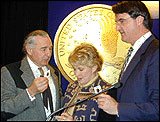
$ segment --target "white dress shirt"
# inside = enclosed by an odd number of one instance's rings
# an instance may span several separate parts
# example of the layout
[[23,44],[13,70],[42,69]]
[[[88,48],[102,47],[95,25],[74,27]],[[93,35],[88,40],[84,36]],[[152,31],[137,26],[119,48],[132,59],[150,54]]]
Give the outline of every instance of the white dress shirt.
[[[44,72],[44,77],[47,77],[49,81],[49,85],[51,92],[53,105],[53,109],[55,112],[55,108],[56,106],[55,105],[56,101],[56,97],[55,86],[53,82],[52,76],[49,74],[51,74],[49,69],[45,66],[43,67],[42,68]],[[38,68],[40,68],[32,62],[28,56],[27,55],[27,59],[28,61],[30,66],[35,78],[41,77],[40,76],[41,74]],[[50,109],[48,109],[44,106],[47,118],[51,113],[49,103],[48,104],[48,108]],[[29,93],[27,89],[26,89],[30,99],[31,99],[32,102],[35,98],[35,97],[32,98]],[[48,71],[49,75],[46,75]],[[41,92],[41,95],[43,98],[42,94]]]
[[133,57],[141,46],[152,34],[150,31],[148,32],[142,36],[136,41],[132,47],[133,48],[133,52],[132,52],[127,64],[125,69],[123,70],[125,71],[128,65]]

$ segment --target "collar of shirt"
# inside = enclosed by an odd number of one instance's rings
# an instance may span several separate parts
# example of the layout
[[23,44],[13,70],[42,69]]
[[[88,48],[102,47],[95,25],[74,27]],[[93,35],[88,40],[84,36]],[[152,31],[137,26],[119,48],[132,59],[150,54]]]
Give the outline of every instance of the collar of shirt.
[[82,88],[87,87],[95,82],[98,77],[98,74],[96,74],[96,76],[90,81],[84,85],[83,85],[79,83],[79,86]]
[[133,49],[133,51],[131,55],[130,60],[132,59],[132,58],[141,46],[146,40],[147,39],[152,35],[150,31],[148,32],[142,36],[136,41],[132,47]]
[[[27,59],[33,73],[35,77],[35,78],[40,77],[41,74],[39,70],[38,69],[39,67],[32,61],[31,60],[27,55]],[[43,67],[42,68],[44,71],[45,73],[47,70],[47,68]]]
[[142,36],[136,41],[132,47],[134,49],[133,53],[136,53],[137,51],[146,40],[147,39],[152,35],[150,31],[148,32]]
[[[150,32],[148,32],[142,36],[136,41],[132,47],[133,48],[133,52],[132,52],[130,57],[126,66],[127,67],[129,63],[138,50],[141,46],[146,40],[147,39],[153,34],[149,31]],[[125,67],[124,71],[126,69]]]

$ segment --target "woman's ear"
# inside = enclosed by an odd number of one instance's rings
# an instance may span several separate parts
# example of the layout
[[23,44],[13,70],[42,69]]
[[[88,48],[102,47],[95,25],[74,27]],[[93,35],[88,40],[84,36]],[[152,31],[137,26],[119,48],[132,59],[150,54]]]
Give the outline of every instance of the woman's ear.
[[98,66],[96,65],[92,67],[92,73],[97,72],[97,70]]

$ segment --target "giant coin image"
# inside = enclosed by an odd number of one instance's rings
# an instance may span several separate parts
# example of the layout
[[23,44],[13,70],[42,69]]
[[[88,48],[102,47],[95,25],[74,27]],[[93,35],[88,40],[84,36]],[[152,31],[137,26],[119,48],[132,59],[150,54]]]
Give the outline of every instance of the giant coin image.
[[69,54],[73,51],[76,46],[79,45],[84,42],[91,43],[96,47],[104,59],[104,62],[103,67],[101,72],[99,72],[100,76],[107,82],[111,83],[112,84],[116,83],[118,80],[119,75],[124,62],[125,57],[130,46],[130,45],[122,41],[120,33],[116,30],[115,16],[111,9],[111,6],[106,5],[102,4],[93,4],[85,6],[84,6],[75,10],[71,13],[63,20],[58,29],[55,36],[54,41],[54,56],[56,63],[62,74],[69,82],[74,82],[76,79],[73,68],[71,66],[68,61]]

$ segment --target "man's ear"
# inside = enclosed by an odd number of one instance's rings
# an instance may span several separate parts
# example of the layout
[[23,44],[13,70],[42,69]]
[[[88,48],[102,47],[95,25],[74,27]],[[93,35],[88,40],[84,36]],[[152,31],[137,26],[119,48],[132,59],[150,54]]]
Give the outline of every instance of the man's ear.
[[144,18],[145,17],[139,16],[136,18],[137,24],[138,25],[139,25],[143,24]]
[[32,54],[32,50],[30,46],[28,45],[26,45],[26,48],[27,54],[31,55]]

